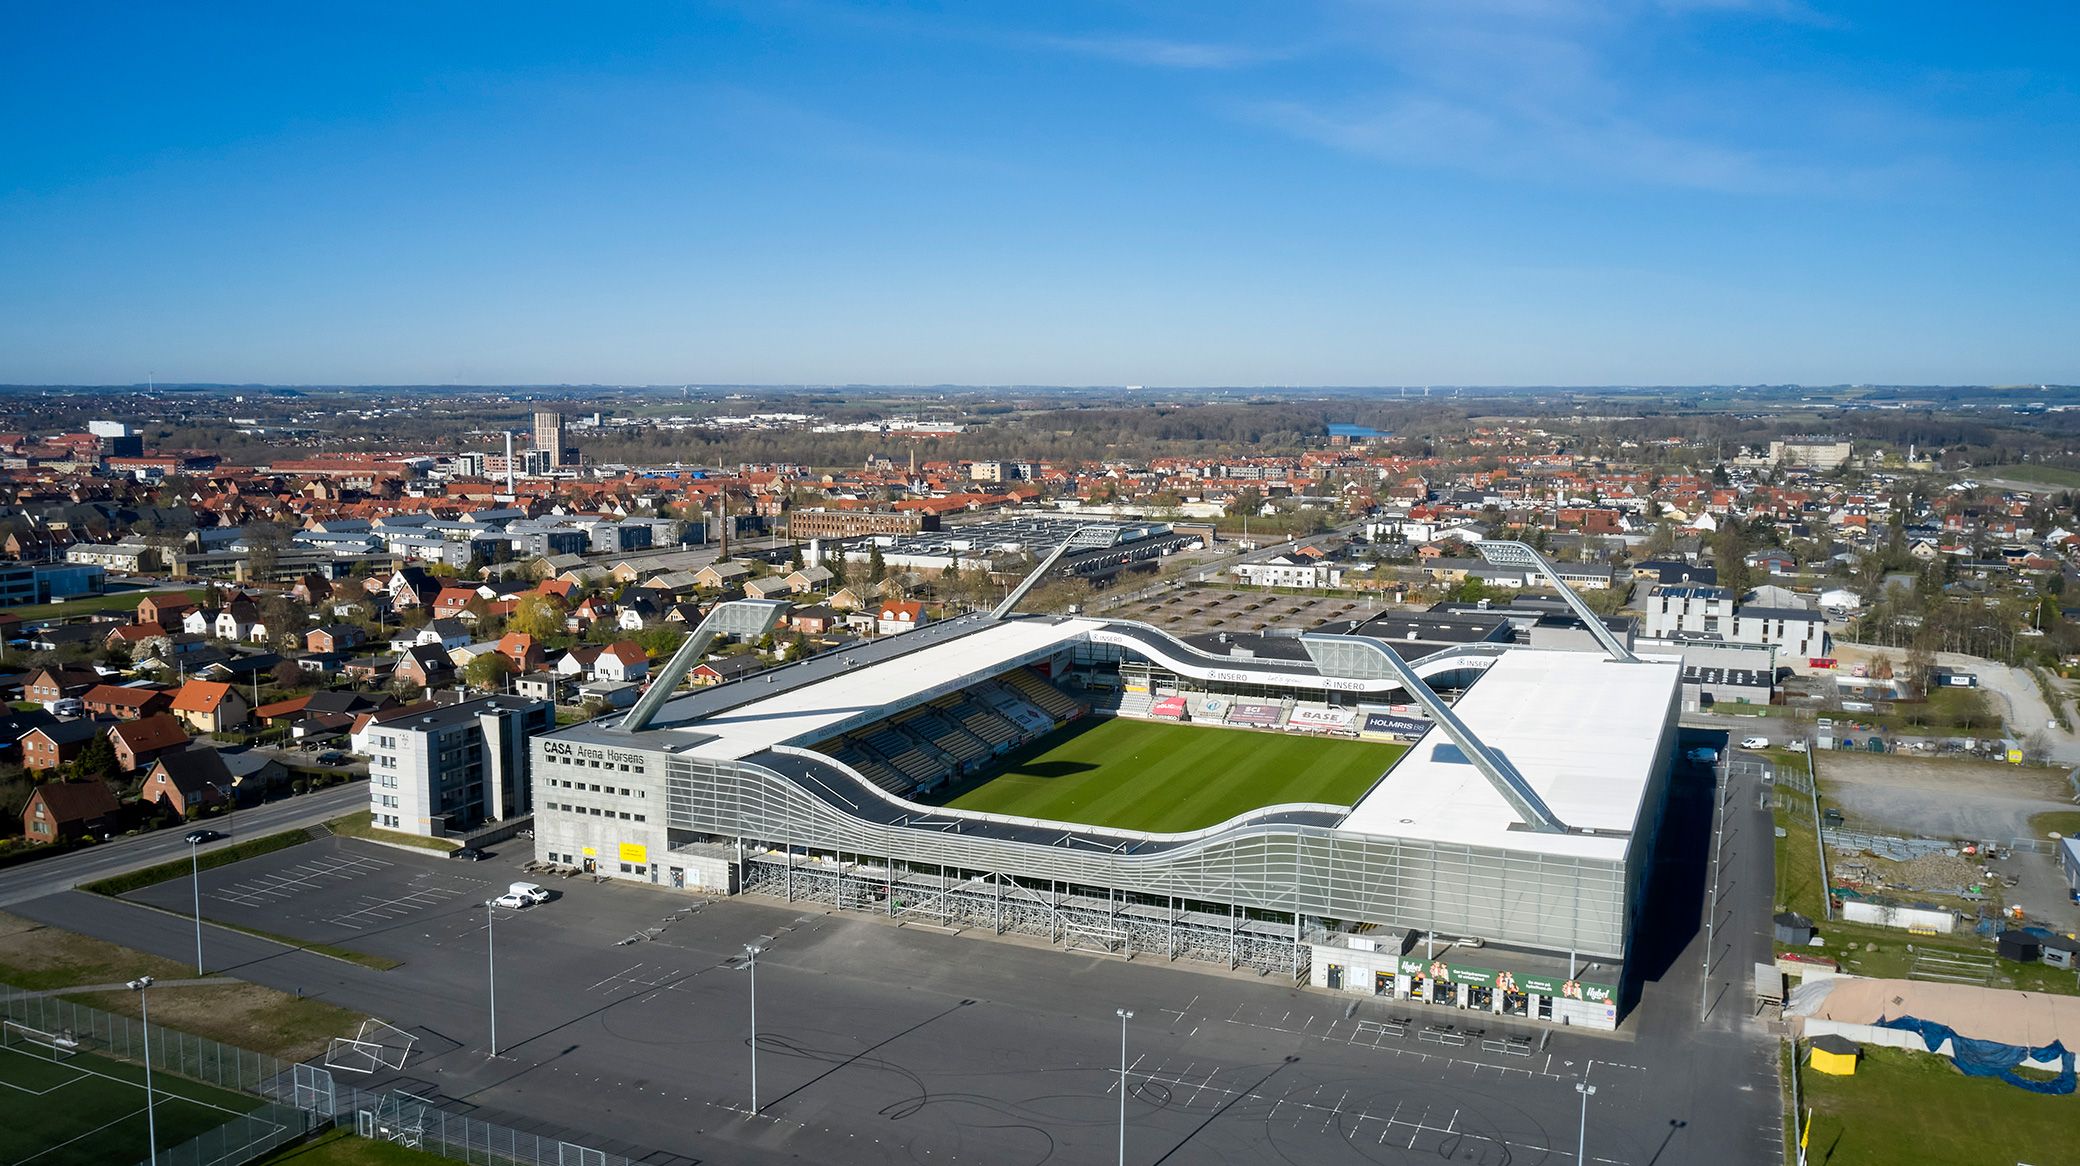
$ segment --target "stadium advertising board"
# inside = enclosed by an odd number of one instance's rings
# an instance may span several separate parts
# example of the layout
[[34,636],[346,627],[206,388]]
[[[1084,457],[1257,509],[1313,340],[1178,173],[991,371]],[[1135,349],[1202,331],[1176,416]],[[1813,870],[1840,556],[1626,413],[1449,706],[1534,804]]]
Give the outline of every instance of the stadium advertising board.
[[1419,736],[1430,727],[1431,721],[1414,717],[1375,713],[1366,715],[1362,731],[1369,733],[1408,736]]
[[1336,729],[1346,728],[1352,723],[1353,713],[1348,709],[1321,708],[1302,706],[1294,708],[1288,719],[1289,726],[1314,727]]
[[1560,998],[1584,1000],[1591,1003],[1608,1004],[1615,1000],[1615,988],[1611,985],[1566,979],[1562,977],[1489,969],[1449,962],[1443,959],[1425,960],[1418,956],[1401,956],[1398,969],[1403,975],[1426,976],[1437,982],[1460,983],[1512,992],[1521,992]]

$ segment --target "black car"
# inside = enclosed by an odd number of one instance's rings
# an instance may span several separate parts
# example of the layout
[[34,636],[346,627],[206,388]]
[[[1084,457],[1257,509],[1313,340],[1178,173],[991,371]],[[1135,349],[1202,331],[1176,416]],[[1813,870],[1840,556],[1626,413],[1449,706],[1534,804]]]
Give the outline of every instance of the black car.
[[186,834],[184,840],[190,844],[202,844],[222,839],[227,836],[220,832],[209,829],[197,829]]
[[463,847],[450,852],[450,857],[455,860],[470,861],[480,861],[486,858],[486,853],[474,847]]
[[325,765],[337,765],[345,763],[348,759],[347,754],[336,750],[328,750],[319,754],[315,759],[318,764]]

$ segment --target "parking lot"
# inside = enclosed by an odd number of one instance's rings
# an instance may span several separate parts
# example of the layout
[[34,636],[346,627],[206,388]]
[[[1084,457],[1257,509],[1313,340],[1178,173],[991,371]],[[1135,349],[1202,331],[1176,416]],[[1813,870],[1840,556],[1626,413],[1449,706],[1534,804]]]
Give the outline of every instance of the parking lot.
[[[354,938],[387,930],[420,917],[440,914],[457,906],[473,907],[504,890],[508,882],[482,864],[469,864],[332,838],[202,873],[200,890],[204,917],[315,942],[353,944]],[[193,891],[187,878],[133,891],[131,899],[184,914],[194,909]]]
[[1211,586],[1173,590],[1106,614],[1145,621],[1178,635],[1195,635],[1218,631],[1252,633],[1277,628],[1313,628],[1335,619],[1367,616],[1383,609],[1379,600],[1360,597],[1288,595],[1254,591],[1230,591]]
[[[1583,1081],[1598,1086],[1589,1114],[1589,1162],[1632,1165],[1762,1161],[1778,1133],[1773,1049],[1729,1006],[1702,1032],[1694,1024],[1698,985],[1689,954],[1653,971],[1647,997],[1616,1037],[1308,990],[1271,980],[897,926],[884,919],[753,899],[703,901],[645,887],[551,879],[552,901],[522,910],[485,911],[481,903],[525,875],[516,855],[470,863],[332,838],[202,874],[204,915],[402,961],[388,973],[335,961],[247,961],[236,974],[311,994],[399,1025],[419,1041],[401,1072],[337,1073],[344,1084],[405,1087],[487,1120],[661,1154],[656,1162],[1065,1163],[1112,1161],[1118,1151],[1121,1009],[1127,1010],[1127,1160],[1141,1162],[1364,1162],[1573,1163]],[[126,927],[128,941],[179,954],[185,935],[176,917]],[[752,1050],[746,944],[757,944],[759,1110],[749,1112]],[[182,915],[191,909],[186,879],[133,896]],[[487,941],[496,951],[499,1057],[491,1060]]]

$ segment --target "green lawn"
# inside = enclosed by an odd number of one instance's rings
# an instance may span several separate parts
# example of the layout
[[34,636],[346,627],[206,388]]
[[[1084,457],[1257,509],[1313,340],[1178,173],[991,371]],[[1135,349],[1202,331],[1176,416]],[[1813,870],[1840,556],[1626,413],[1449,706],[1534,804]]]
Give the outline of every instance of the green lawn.
[[1804,1103],[1815,1112],[1808,1140],[1808,1161],[1815,1166],[1896,1166],[1903,1163],[2069,1163],[2077,1101],[2074,1097],[2037,1095],[1993,1079],[1964,1077],[1945,1057],[1867,1045],[1853,1077],[1836,1077],[1803,1068],[1800,1079]]
[[195,601],[205,592],[193,589],[183,590],[171,589],[163,591],[137,590],[99,596],[85,596],[57,603],[18,606],[4,610],[25,620],[30,620],[69,616],[82,616],[98,612],[115,611],[134,611],[142,598],[148,594],[173,601],[184,595],[188,601]]
[[[0,1048],[0,1161],[12,1163],[33,1159],[37,1166],[99,1166],[140,1161],[148,1156],[143,1067],[82,1052],[58,1061],[17,1048]],[[259,1106],[259,1099],[196,1083],[161,1072],[153,1076],[157,1145],[161,1150],[181,1144]]]
[[1353,805],[1406,750],[1405,746],[1114,718],[1088,717],[1013,753],[992,774],[953,788],[941,804],[956,808],[1162,833],[1202,829],[1263,806],[1297,801]]

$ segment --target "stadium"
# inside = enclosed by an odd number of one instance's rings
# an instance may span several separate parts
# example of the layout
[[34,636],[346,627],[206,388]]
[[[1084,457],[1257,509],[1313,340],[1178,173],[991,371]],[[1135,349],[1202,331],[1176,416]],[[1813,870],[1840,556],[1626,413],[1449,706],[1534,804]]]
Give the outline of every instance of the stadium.
[[1071,949],[1211,963],[1338,989],[1595,1027],[1614,1027],[1673,759],[1680,665],[1636,657],[1605,634],[1603,652],[1555,651],[1491,643],[1457,645],[1405,660],[1386,641],[1355,635],[1301,634],[1295,658],[1219,655],[1133,621],[1015,614],[1024,587],[997,610],[932,624],[705,690],[675,691],[678,679],[720,635],[758,636],[786,605],[752,600],[718,605],[633,709],[536,738],[531,757],[539,860],[705,894],[757,893],[953,929],[1038,937]]

